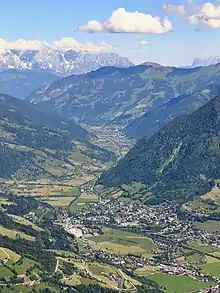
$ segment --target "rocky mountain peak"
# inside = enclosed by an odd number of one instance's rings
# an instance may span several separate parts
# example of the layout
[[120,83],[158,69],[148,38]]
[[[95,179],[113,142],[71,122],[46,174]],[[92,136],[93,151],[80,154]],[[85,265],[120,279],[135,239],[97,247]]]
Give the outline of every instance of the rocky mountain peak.
[[45,43],[43,43],[39,49],[30,49],[26,50],[12,49],[0,49],[0,69],[42,69],[63,75],[80,74],[99,69],[99,68],[107,66],[126,67],[133,65],[131,61],[124,57],[122,57],[118,54],[114,52],[102,51],[99,52],[80,49],[65,49],[61,48]]

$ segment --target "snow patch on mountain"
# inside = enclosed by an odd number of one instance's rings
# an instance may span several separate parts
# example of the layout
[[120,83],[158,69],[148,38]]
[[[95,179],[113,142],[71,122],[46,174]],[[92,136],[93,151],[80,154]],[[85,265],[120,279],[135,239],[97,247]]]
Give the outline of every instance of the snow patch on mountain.
[[46,44],[42,44],[39,49],[0,49],[0,70],[11,69],[44,69],[56,73],[64,75],[75,74],[80,74],[99,69],[99,68],[109,66],[124,67],[128,67],[134,65],[131,61],[124,57],[122,57],[118,54],[114,52],[102,50],[102,51],[79,49],[79,48],[70,49],[66,49],[62,47]]
[[213,56],[211,57],[210,57],[206,59],[202,59],[198,58],[194,59],[193,64],[192,62],[192,67],[208,66],[213,65],[220,63],[220,56]]

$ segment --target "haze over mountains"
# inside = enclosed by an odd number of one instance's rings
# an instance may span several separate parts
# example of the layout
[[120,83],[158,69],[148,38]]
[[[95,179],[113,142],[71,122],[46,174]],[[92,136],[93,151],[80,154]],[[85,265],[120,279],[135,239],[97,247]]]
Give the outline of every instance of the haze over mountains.
[[126,130],[127,134],[133,137],[139,137],[153,133],[166,123],[169,119],[192,112],[215,96],[219,91],[220,69],[220,65],[187,69],[171,67],[166,67],[156,64],[147,64],[126,68],[119,68],[111,67],[103,68],[93,72],[78,76],[72,76],[56,81],[49,86],[44,87],[31,94],[28,99],[35,103],[39,103],[46,108],[53,109],[68,118],[74,119],[79,122],[87,124],[100,125],[112,123],[121,127],[124,127],[132,123]]
[[33,91],[34,91],[43,86],[45,86],[51,83],[56,80],[60,79],[60,76],[48,71],[39,69],[40,70],[32,70],[26,69],[22,70],[16,69],[7,69],[9,70],[0,71],[0,93],[4,93],[10,95],[15,96],[19,98],[24,99]]
[[192,67],[207,66],[220,63],[220,56],[214,56],[207,58],[207,59],[195,58],[192,64]]
[[126,67],[134,65],[131,61],[126,58],[121,56],[114,52],[100,49],[98,50],[92,49],[78,48],[70,49],[57,46],[47,43],[46,44],[42,43],[38,49],[0,49],[0,92],[4,93],[24,99],[32,92],[55,81],[62,78],[62,76],[66,76],[74,74],[81,74],[107,66]]

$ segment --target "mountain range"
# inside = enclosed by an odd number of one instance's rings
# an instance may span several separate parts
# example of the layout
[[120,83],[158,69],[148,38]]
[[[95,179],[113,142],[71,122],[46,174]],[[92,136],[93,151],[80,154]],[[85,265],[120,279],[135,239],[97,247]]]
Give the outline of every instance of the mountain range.
[[104,51],[96,52],[85,50],[67,49],[59,48],[53,45],[47,44],[46,45],[42,44],[38,50],[28,49],[30,50],[10,49],[0,49],[0,69],[3,70],[9,69],[26,70],[32,70],[41,69],[61,75],[67,76],[73,74],[80,74],[94,70],[95,70],[101,67],[108,66],[127,67],[133,65],[131,61],[126,58],[121,56],[114,52]]
[[67,118],[75,119],[76,121],[91,125],[107,125],[112,123],[123,127],[133,123],[126,130],[127,135],[138,137],[152,133],[160,128],[167,120],[195,110],[219,93],[218,83],[220,79],[220,65],[187,69],[171,67],[165,67],[158,64],[142,64],[142,65],[126,68],[106,67],[83,75],[75,76],[71,76],[54,82],[50,85],[42,88],[31,94],[27,99],[35,103],[40,103],[43,107],[57,111]]
[[192,64],[192,67],[194,67],[207,66],[216,64],[220,63],[220,56],[213,56],[211,57],[210,57],[206,59],[197,58],[195,59],[194,60]]
[[[169,122],[160,130],[151,136],[142,138],[129,153],[114,167],[101,176],[99,183],[109,187],[120,187],[125,190],[127,195],[133,198],[149,203],[157,203],[174,200],[178,202],[186,202],[196,196],[201,195],[209,191],[214,185],[214,180],[220,178],[220,98],[219,96],[189,115],[179,117]],[[133,189],[136,192],[128,192]]]

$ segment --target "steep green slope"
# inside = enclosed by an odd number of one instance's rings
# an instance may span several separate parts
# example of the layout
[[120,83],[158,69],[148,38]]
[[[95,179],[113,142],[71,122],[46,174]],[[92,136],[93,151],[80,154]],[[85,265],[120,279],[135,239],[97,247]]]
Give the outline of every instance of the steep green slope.
[[180,202],[184,202],[194,196],[204,193],[211,188],[214,179],[220,178],[220,97],[218,97],[191,114],[174,119],[159,131],[150,137],[146,137],[140,140],[132,150],[119,162],[117,166],[103,174],[99,183],[109,186],[135,185],[138,182],[142,182],[139,192],[135,196],[146,202],[154,203],[169,200],[175,200]]
[[34,91],[40,87],[45,86],[59,79],[60,78],[59,76],[47,71],[43,70],[21,70],[12,69],[8,70],[0,71],[0,92],[3,92],[7,94],[21,98],[25,98],[33,91]]
[[41,126],[49,128],[56,131],[59,130],[65,131],[71,134],[71,136],[79,140],[88,140],[89,133],[83,128],[73,121],[68,120],[56,113],[51,111],[46,111],[37,106],[25,101],[20,100],[5,94],[0,94],[0,118],[9,120],[9,121],[21,124],[29,125],[33,125],[37,127],[41,127]]
[[43,106],[54,109],[69,118],[73,118],[78,121],[88,124],[102,125],[108,123],[114,123],[122,125],[126,125],[135,118],[142,116],[146,111],[151,110],[178,96],[190,94],[201,89],[220,77],[220,65],[200,68],[185,69],[169,67],[165,67],[155,64],[144,64],[128,68],[115,68],[113,67],[105,68],[79,76],[71,76],[53,83],[50,86],[39,89],[28,98],[35,103],[42,103]]
[[0,178],[16,178],[20,179],[35,178],[61,177],[75,172],[75,165],[79,160],[92,161],[97,160],[101,162],[105,162],[115,158],[113,154],[89,142],[89,133],[75,122],[66,120],[58,114],[44,111],[36,106],[24,101],[14,98],[10,96],[1,94],[0,97]]
[[161,128],[164,124],[173,119],[179,116],[186,115],[194,111],[215,97],[220,94],[220,78],[218,78],[207,86],[202,87],[200,90],[188,95],[182,95],[178,97],[174,98],[160,106],[156,107],[133,121],[126,127],[125,131],[128,136],[134,138],[140,138],[146,135],[150,135],[154,133]]

